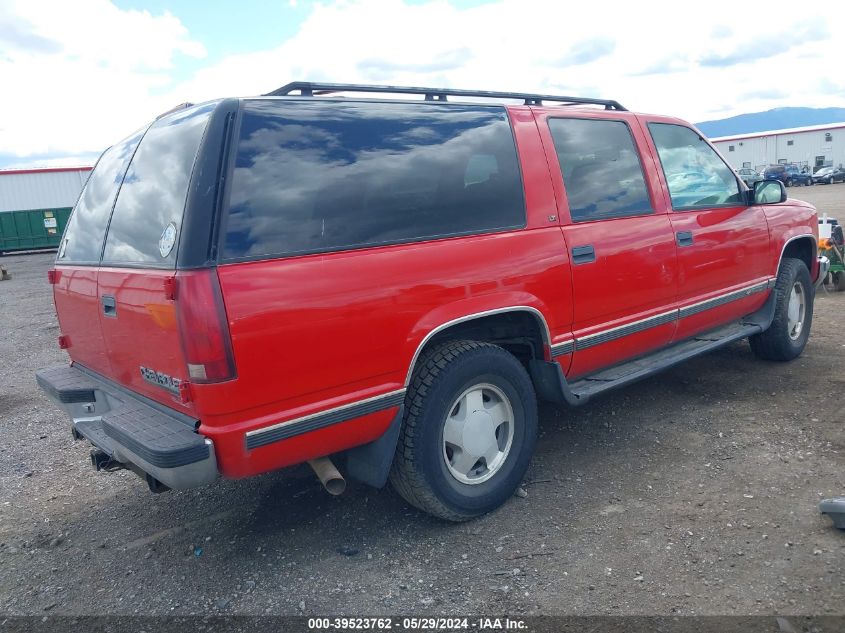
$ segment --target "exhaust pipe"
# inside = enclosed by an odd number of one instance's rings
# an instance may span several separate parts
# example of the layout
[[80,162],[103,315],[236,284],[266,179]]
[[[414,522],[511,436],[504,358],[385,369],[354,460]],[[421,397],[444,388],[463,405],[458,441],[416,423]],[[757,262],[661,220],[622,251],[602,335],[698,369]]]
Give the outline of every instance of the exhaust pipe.
[[327,492],[334,496],[340,495],[345,491],[346,485],[345,480],[333,463],[328,457],[322,457],[307,461],[323,485]]

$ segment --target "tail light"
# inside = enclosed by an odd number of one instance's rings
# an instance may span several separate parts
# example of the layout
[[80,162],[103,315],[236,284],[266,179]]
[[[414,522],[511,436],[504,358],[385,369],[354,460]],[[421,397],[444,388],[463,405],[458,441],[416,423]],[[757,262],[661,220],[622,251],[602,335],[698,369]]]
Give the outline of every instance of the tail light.
[[183,351],[187,365],[189,380],[194,383],[215,383],[235,378],[235,365],[226,314],[218,278],[215,269],[206,270],[179,272],[177,278],[176,293],[176,310],[178,327]]

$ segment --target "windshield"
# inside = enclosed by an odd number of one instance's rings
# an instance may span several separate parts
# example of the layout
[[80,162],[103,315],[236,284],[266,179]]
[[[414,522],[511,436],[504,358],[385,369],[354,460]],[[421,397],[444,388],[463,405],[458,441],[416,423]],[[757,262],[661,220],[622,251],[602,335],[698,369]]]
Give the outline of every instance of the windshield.
[[824,167],[826,168],[819,169],[816,173],[816,175],[826,175],[832,173],[833,169],[832,167]]

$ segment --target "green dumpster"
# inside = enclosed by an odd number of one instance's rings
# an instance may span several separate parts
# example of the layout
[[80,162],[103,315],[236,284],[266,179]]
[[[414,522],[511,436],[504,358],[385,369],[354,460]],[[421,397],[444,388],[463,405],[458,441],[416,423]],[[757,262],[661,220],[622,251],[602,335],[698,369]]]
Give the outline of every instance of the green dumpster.
[[64,208],[0,212],[0,253],[21,250],[52,248],[57,248],[69,216],[71,212],[71,207]]

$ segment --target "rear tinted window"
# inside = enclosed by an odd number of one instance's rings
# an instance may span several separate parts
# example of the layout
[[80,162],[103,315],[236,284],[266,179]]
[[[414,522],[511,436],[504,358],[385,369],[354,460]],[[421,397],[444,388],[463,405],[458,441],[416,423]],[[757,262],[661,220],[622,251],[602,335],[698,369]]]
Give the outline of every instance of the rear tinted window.
[[653,213],[639,157],[627,124],[621,121],[603,120],[550,118],[548,122],[558,158],[569,204],[572,222],[579,222]]
[[512,132],[503,107],[384,103],[269,101],[256,100],[245,103],[231,190],[223,257],[233,259],[308,253],[509,229],[524,226],[525,215],[521,180]]
[[199,145],[211,112],[216,104],[212,103],[172,115],[155,122],[144,136],[127,171],[117,199],[108,232],[103,259],[104,264],[136,264],[165,267],[175,267],[178,238],[189,182]]
[[96,264],[100,261],[106,229],[114,202],[128,165],[143,133],[140,131],[105,151],[87,181],[69,221],[57,257],[58,263],[75,263]]

